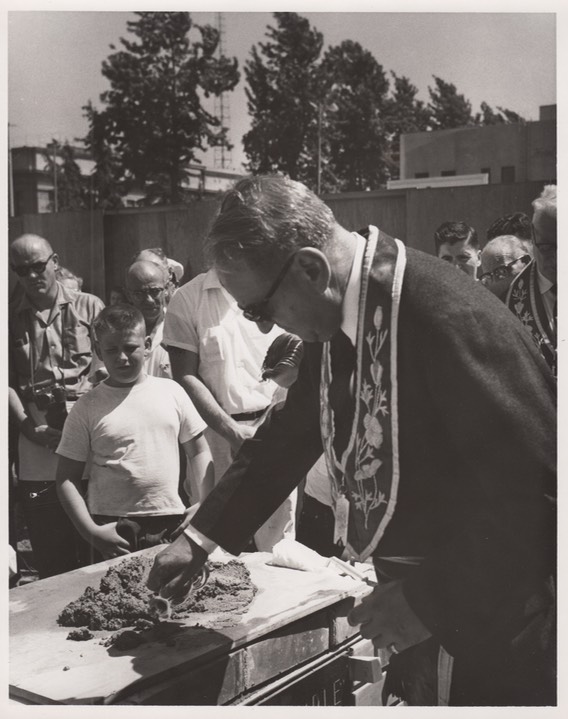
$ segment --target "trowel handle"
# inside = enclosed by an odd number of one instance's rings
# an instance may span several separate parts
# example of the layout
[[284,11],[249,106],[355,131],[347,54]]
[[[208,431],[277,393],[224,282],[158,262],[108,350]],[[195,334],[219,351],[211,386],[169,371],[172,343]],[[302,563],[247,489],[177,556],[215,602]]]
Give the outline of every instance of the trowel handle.
[[209,578],[210,572],[209,567],[206,562],[202,567],[200,571],[195,577],[191,584],[190,588],[190,592],[200,589],[206,584]]

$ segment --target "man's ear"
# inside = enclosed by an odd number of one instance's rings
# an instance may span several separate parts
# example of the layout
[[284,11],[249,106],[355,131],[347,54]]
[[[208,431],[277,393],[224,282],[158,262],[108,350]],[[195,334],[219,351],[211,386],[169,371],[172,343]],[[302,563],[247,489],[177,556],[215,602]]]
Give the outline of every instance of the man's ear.
[[328,260],[324,253],[317,248],[305,247],[299,250],[294,258],[296,266],[300,271],[300,275],[304,277],[313,287],[317,293],[322,294],[326,291],[330,283],[331,275],[331,268]]
[[60,262],[57,253],[54,253],[51,259],[52,259],[53,262],[56,269],[60,266]]
[[152,340],[150,336],[146,336],[144,345],[145,347],[145,356],[147,356],[150,351],[152,343]]

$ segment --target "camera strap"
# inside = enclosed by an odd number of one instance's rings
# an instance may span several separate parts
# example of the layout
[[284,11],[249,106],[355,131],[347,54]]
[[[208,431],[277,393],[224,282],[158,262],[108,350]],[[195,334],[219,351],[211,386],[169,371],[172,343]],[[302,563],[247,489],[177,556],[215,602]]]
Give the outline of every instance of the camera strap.
[[[69,304],[67,303],[62,307],[60,312],[61,316],[61,333],[62,363],[64,364],[65,360],[69,360],[69,349],[66,342],[66,334],[69,329],[68,324],[68,316]],[[29,331],[30,341],[30,351],[29,355],[30,365],[30,375],[32,390],[32,394],[36,385],[35,380],[35,360],[40,361],[40,357],[35,358],[35,333]],[[60,382],[65,389],[65,377],[63,368],[60,368],[61,379],[59,381],[55,376],[55,372],[51,360],[51,355],[49,355],[51,368],[53,375],[53,382]],[[49,323],[48,322],[43,330],[42,347],[46,340],[46,333]]]

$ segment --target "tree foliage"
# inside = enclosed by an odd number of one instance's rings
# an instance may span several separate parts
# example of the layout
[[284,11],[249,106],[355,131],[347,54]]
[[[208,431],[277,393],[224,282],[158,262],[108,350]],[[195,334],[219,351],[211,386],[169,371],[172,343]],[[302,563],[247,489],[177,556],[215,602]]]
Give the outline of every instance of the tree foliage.
[[418,90],[407,77],[391,72],[393,87],[373,54],[354,41],[346,40],[327,50],[320,61],[324,37],[297,13],[274,13],[275,25],[267,28],[268,41],[251,48],[251,58],[245,63],[246,92],[252,127],[243,140],[249,171],[259,173],[280,171],[320,191],[339,191],[377,189],[400,174],[400,135],[405,133],[525,121],[517,113],[500,107],[494,110],[486,103],[482,103],[480,112],[474,115],[470,101],[450,82],[434,75],[433,87],[428,87],[429,103],[418,99]]
[[44,158],[46,162],[45,170],[54,178],[54,200],[50,209],[60,212],[86,209],[88,205],[88,192],[85,181],[80,168],[76,161],[73,147],[66,141],[62,145],[53,139],[44,154]]
[[[103,62],[102,73],[111,86],[100,98],[105,107],[100,113],[90,113],[91,125],[91,141],[99,142],[100,132],[116,158],[123,178],[145,189],[147,202],[177,203],[185,200],[184,180],[188,164],[195,160],[197,150],[205,150],[207,146],[229,145],[225,128],[220,127],[220,121],[203,107],[202,98],[231,90],[239,80],[236,59],[215,56],[219,39],[217,30],[211,26],[194,24],[188,12],[139,12],[136,20],[127,22],[127,28],[133,39],[120,38],[122,49],[113,53]],[[190,39],[192,29],[200,35],[193,43]],[[109,162],[104,166],[110,171],[113,162]]]
[[305,179],[306,165],[310,161],[306,156],[307,139],[313,131],[317,110],[314,100],[317,91],[315,69],[323,44],[323,35],[309,25],[309,21],[295,13],[278,12],[274,14],[276,27],[268,26],[266,34],[269,40],[251,48],[251,58],[245,64],[246,89],[247,103],[252,122],[250,131],[245,134],[243,141],[245,152],[249,160],[247,169],[256,173],[282,171],[294,179]]
[[387,163],[390,179],[398,179],[400,172],[400,134],[425,131],[429,129],[431,120],[431,114],[423,101],[417,99],[418,90],[406,76],[398,76],[391,71],[394,84],[392,95],[389,99],[386,123],[390,141],[387,159]]
[[381,186],[387,180],[386,159],[388,143],[386,123],[389,83],[382,67],[371,53],[356,42],[345,40],[339,45],[331,48],[325,53],[319,68],[320,101],[323,121],[319,123],[323,148],[324,170],[322,174],[322,188],[338,191],[349,191],[364,190]]
[[119,179],[122,173],[120,163],[113,149],[107,141],[108,133],[105,123],[105,115],[97,111],[90,101],[83,109],[89,124],[89,132],[84,141],[86,148],[90,153],[95,164],[90,180],[90,190],[92,206],[101,209],[115,209],[122,206],[122,197],[126,191],[124,185]]
[[497,111],[495,111],[485,102],[481,102],[481,113],[476,114],[476,124],[484,126],[500,124],[505,124],[524,123],[527,121],[517,113],[513,111],[497,106]]
[[428,87],[430,98],[430,102],[428,108],[431,114],[430,122],[430,126],[432,130],[443,129],[448,129],[469,126],[474,124],[474,119],[472,113],[471,103],[462,95],[458,93],[455,85],[445,81],[441,77],[434,76],[435,87]]

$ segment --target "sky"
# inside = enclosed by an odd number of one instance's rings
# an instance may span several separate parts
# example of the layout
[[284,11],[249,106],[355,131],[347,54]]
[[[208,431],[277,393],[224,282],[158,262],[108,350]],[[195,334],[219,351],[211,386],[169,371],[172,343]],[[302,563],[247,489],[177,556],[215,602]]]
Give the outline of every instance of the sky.
[[[540,3],[517,2],[514,6],[524,12],[470,12],[484,3],[455,3],[448,8],[465,7],[469,12],[316,12],[318,5],[302,4],[308,11],[276,5],[280,9],[295,9],[324,35],[325,48],[350,38],[372,52],[385,71],[407,76],[419,90],[418,98],[429,101],[428,86],[433,86],[433,74],[453,84],[470,102],[475,113],[483,101],[513,110],[529,120],[538,120],[540,105],[556,104],[556,17],[545,0]],[[27,9],[21,3],[7,14],[8,64],[8,117],[11,146],[43,144],[54,138],[71,142],[86,135],[87,127],[81,108],[90,100],[100,107],[99,96],[109,85],[101,73],[101,63],[112,52],[110,44],[118,46],[120,37],[128,37],[126,21],[135,19],[133,12],[57,10]],[[241,145],[241,137],[249,128],[243,67],[253,45],[266,40],[266,28],[275,22],[271,12],[225,11],[225,54],[238,57],[242,77],[236,90],[229,94],[233,166],[238,170],[245,159]],[[215,23],[215,13],[192,12],[190,3],[177,8],[175,2],[167,4],[170,10],[190,10],[195,23]],[[447,8],[442,4],[418,3],[419,8]],[[411,7],[400,0],[393,7]],[[496,1],[491,6],[502,11],[502,4]],[[138,2],[136,9],[151,9]],[[204,160],[210,164],[213,159],[210,153]],[[377,5],[367,2],[365,10]]]

